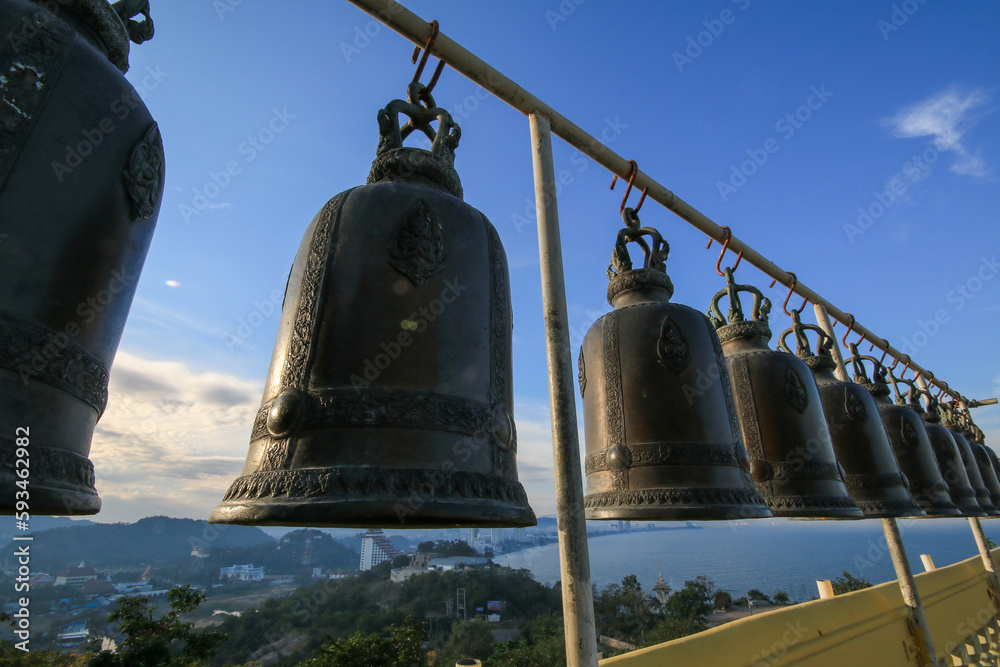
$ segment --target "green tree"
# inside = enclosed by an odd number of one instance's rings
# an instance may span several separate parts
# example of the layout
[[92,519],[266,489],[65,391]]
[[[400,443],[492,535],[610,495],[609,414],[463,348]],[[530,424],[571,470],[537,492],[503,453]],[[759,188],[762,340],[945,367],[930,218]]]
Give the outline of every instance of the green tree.
[[723,610],[729,607],[733,604],[732,596],[726,591],[718,590],[714,595],[713,600],[715,609]]
[[89,667],[198,667],[213,656],[217,647],[226,639],[225,634],[220,632],[195,631],[193,623],[180,620],[181,615],[194,611],[206,598],[204,593],[186,586],[172,588],[168,594],[170,610],[159,619],[153,619],[148,597],[141,596],[120,598],[116,608],[108,617],[109,622],[118,624],[120,636],[116,652],[100,651],[94,654],[89,663]]
[[699,632],[707,628],[708,617],[712,613],[717,591],[713,590],[715,585],[704,576],[700,576],[693,580],[686,581],[684,588],[673,593],[664,606],[664,617],[646,637],[646,645],[660,643]]
[[514,641],[496,643],[487,663],[491,667],[547,667],[566,664],[565,640],[562,617],[539,616],[526,623],[522,628],[521,637]]
[[410,562],[410,556],[403,554],[395,557],[392,561],[392,569],[399,568],[408,566]]
[[659,619],[660,611],[659,601],[654,597],[645,593],[635,575],[627,575],[620,584],[610,584],[594,599],[595,619],[600,633],[637,645],[643,643],[644,633],[655,626]]
[[775,592],[772,599],[777,604],[789,604],[790,600],[789,595],[784,590],[780,590]]
[[300,663],[297,667],[425,667],[427,663],[427,652],[423,649],[424,631],[408,616],[401,626],[391,626],[381,633],[369,634],[357,632],[346,638],[338,638],[326,637],[323,644],[314,654],[312,658]]
[[447,642],[440,652],[442,658],[441,665],[452,665],[459,660],[467,658],[475,658],[485,662],[493,650],[493,636],[490,624],[484,621],[473,619],[459,622],[453,626],[451,634]]
[[747,596],[749,600],[754,601],[758,600],[761,601],[770,601],[769,597],[761,591],[757,589],[751,589],[747,592]]
[[837,595],[871,587],[873,585],[866,580],[855,577],[845,570],[841,572],[843,576],[832,581],[833,592]]

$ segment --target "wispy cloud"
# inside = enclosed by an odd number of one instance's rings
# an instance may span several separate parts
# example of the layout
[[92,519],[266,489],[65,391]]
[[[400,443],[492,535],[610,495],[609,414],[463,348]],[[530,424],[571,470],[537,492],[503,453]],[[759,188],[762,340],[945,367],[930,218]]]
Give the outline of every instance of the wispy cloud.
[[992,108],[986,107],[991,98],[988,92],[981,88],[964,90],[955,85],[924,100],[904,108],[886,122],[895,136],[902,138],[930,137],[935,148],[941,152],[949,151],[955,153],[955,161],[949,169],[956,174],[985,179],[990,177],[992,171],[979,150],[970,150],[964,140],[965,133],[982,117],[992,112]]

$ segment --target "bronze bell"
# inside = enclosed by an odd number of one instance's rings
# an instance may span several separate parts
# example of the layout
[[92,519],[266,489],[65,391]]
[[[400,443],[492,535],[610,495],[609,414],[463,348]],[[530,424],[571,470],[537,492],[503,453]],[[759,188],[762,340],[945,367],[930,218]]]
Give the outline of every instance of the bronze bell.
[[[28,507],[32,515],[88,515],[100,511],[93,464],[88,460],[94,429],[107,404],[109,374],[157,219],[164,186],[164,154],[158,126],[124,74],[128,67],[129,42],[142,43],[154,33],[147,7],[134,11],[136,3],[78,0],[74,2],[33,2],[26,0],[0,1],[0,197],[0,433],[0,513],[12,514]],[[30,464],[29,493],[19,472],[26,473]],[[146,21],[129,20],[141,11]]]
[[[623,210],[628,227],[619,232],[610,268],[607,298],[614,309],[594,323],[584,338],[579,363],[586,439],[587,519],[728,519],[772,516],[763,499],[754,488],[734,411],[732,395],[719,341],[708,319],[693,308],[669,302],[674,289],[664,267],[669,248],[655,228],[640,228],[633,209]],[[633,269],[627,246],[632,241],[644,249],[644,268]]]
[[[407,528],[461,526],[500,527],[530,526],[536,523],[516,471],[511,372],[512,319],[506,257],[497,232],[483,214],[462,201],[462,186],[452,163],[461,131],[444,109],[419,104],[421,83],[408,89],[409,101],[394,100],[378,113],[380,140],[367,184],[335,195],[311,222],[290,273],[273,358],[243,471],[211,516],[213,522],[264,525],[358,526]],[[432,138],[431,150],[402,147],[403,138],[416,129]],[[401,130],[399,113],[410,118]]]
[[[913,498],[909,488],[909,481],[900,469],[874,399],[866,389],[858,384],[837,379],[834,374],[837,365],[832,355],[834,340],[816,325],[801,323],[797,313],[793,311],[794,326],[779,337],[779,349],[790,352],[786,342],[787,334],[794,331],[796,342],[796,354],[811,370],[815,379],[836,456],[844,471],[848,491],[866,518],[882,518],[920,516],[925,514]],[[805,334],[805,330],[813,331],[819,336],[814,355]]]
[[[771,305],[756,287],[735,284],[731,268],[725,270],[727,287],[712,298],[709,314],[720,339],[731,381],[735,389],[735,406],[754,481],[775,516],[827,518],[863,518],[862,512],[851,498],[845,485],[843,470],[837,460],[816,385],[810,370],[800,359],[786,351],[771,350],[767,344],[771,336],[767,318]],[[738,292],[752,293],[754,298],[750,321],[745,319]],[[720,299],[729,296],[728,324],[719,308]]]
[[[958,446],[950,431],[942,425],[938,399],[925,389],[915,393],[926,395],[928,402],[926,410],[916,410],[922,413],[927,433],[944,479],[948,484],[952,500],[962,511],[965,517],[981,517],[987,515],[976,499],[976,492],[972,487]],[[916,408],[920,405],[914,401],[910,406]]]
[[993,459],[997,456],[985,444],[982,431],[972,421],[967,412],[961,414],[961,421],[963,432],[973,451],[985,485],[989,492],[990,498],[994,506],[1000,508],[1000,475],[993,466]]
[[[859,355],[856,345],[851,344],[852,360],[855,370],[855,381],[870,391],[874,397],[901,470],[907,477],[913,497],[928,516],[961,516],[961,511],[951,500],[948,486],[943,478],[921,417],[915,411],[904,405],[893,404],[889,398],[890,391],[886,380],[889,370],[873,357]],[[873,379],[869,379],[862,364],[865,359],[874,363]]]
[[960,430],[959,419],[951,405],[943,403],[939,405],[942,416],[942,420],[952,436],[957,446],[971,486],[976,494],[976,499],[982,509],[990,516],[1000,516],[1000,509],[994,503],[982,475],[971,444]]

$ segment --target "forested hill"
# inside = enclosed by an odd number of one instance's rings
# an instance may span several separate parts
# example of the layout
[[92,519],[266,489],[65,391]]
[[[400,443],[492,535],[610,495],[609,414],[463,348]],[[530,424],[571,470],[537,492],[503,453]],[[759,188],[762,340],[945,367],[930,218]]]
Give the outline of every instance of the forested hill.
[[[227,547],[250,547],[275,541],[259,528],[210,524],[203,520],[178,519],[159,516],[145,518],[133,523],[95,524],[50,529],[36,533],[31,544],[31,561],[32,571],[52,574],[84,562],[88,567],[103,568],[142,568],[147,566],[160,567],[174,565],[187,559],[196,545],[211,550]],[[0,550],[0,568],[7,571],[12,570],[14,543]]]

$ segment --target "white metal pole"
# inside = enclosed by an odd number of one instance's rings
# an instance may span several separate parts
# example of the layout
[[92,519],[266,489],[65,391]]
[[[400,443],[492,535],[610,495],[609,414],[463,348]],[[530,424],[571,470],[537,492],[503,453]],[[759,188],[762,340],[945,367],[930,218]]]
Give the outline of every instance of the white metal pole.
[[[937,667],[939,665],[926,619],[915,581],[905,550],[897,522],[895,518],[882,518],[881,523],[904,602],[910,609],[917,626],[914,632],[914,638],[919,650],[924,654],[924,663]],[[822,304],[815,304],[814,308],[818,326],[834,339],[835,359],[837,363],[836,376],[846,382],[848,377],[843,358],[839,353],[839,346],[826,310]]]
[[550,397],[563,607],[567,664],[571,667],[597,667],[597,648],[586,524],[583,509],[583,493],[573,374],[560,235],[550,129],[547,119],[533,112],[529,116],[536,203]]

